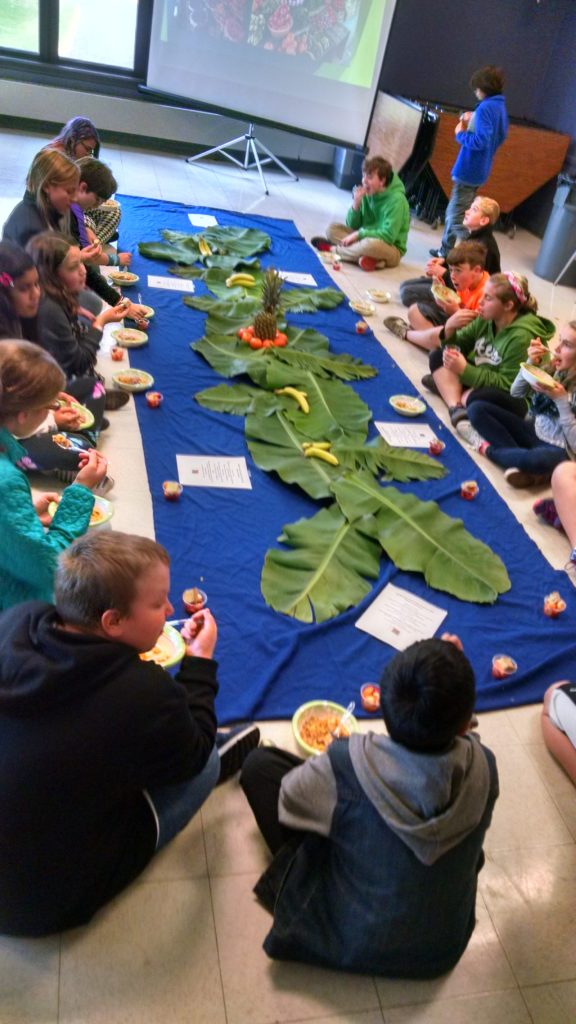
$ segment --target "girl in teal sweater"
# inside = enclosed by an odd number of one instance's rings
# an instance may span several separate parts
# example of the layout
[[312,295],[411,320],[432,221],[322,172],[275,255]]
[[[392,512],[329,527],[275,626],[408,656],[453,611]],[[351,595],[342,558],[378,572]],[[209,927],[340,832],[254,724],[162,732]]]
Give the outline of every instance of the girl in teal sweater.
[[49,503],[60,498],[59,494],[47,493],[34,500],[25,473],[15,464],[26,455],[17,438],[31,435],[44,420],[49,409],[53,408],[65,382],[64,374],[51,356],[38,346],[28,342],[7,340],[0,342],[0,611],[20,602],[35,599],[48,601],[52,599],[53,576],[58,553],[87,530],[94,502],[92,491],[106,476],[107,460],[94,450],[84,453],[74,484],[65,489],[53,518],[48,512]]

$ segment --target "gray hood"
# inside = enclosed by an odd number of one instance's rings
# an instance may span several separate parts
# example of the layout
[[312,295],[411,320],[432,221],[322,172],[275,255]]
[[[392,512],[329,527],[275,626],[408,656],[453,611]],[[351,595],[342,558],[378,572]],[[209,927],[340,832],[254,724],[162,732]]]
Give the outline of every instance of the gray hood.
[[449,850],[460,843],[479,823],[486,807],[490,783],[489,767],[478,737],[470,733],[457,738],[446,752],[438,754],[416,753],[394,742],[388,736],[372,733],[351,735],[349,742],[349,751],[353,767],[359,783],[368,798],[388,826],[412,851],[421,862],[428,865],[433,863]]

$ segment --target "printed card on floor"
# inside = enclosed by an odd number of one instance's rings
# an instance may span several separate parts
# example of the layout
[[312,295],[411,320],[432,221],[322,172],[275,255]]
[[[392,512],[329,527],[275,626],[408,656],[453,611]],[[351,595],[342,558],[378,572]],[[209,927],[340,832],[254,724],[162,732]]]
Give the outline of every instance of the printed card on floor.
[[152,288],[193,293],[195,290],[194,282],[192,280],[175,277],[168,277],[152,275],[148,275],[148,286]]
[[316,287],[317,283],[314,277],[308,273],[304,273],[284,271],[279,271],[279,274],[286,282],[299,285],[306,286]]
[[426,423],[416,424],[407,424],[392,422],[375,422],[376,428],[386,442],[392,446],[422,448],[428,448],[430,442],[437,439],[431,428]]
[[420,598],[407,591],[392,584],[388,584],[364,613],[355,623],[356,627],[400,651],[404,650],[414,642],[433,637],[447,615],[447,611]]
[[178,479],[183,486],[237,489],[253,489],[245,457],[226,457],[177,455]]
[[214,215],[189,213],[188,216],[190,222],[192,226],[203,227],[217,226],[218,222]]

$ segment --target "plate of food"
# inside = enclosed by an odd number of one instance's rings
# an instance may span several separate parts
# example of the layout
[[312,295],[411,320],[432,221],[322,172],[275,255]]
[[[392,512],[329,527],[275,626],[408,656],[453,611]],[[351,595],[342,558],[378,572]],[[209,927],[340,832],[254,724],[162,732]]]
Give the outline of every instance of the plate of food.
[[[155,312],[154,308],[148,305],[138,303],[143,312],[142,312],[138,318],[139,320],[141,315],[145,320],[151,320],[155,316]],[[134,316],[127,314],[127,318],[132,320],[136,319]]]
[[389,302],[391,299],[391,293],[387,291],[376,289],[369,289],[365,291],[369,300],[374,303],[381,304]]
[[134,369],[130,368],[113,374],[112,379],[115,384],[122,389],[132,392],[139,392],[147,390],[153,386],[154,382],[152,375],[142,370]]
[[75,437],[63,432],[58,432],[51,435],[53,443],[64,450],[83,451],[87,451],[94,445],[86,438]]
[[114,284],[121,285],[126,287],[134,285],[140,280],[139,276],[131,272],[115,268],[109,272],[108,276],[110,281]]
[[461,305],[461,300],[457,292],[438,281],[434,281],[431,287],[432,295],[441,302],[453,305]]
[[375,308],[372,303],[359,300],[350,300],[349,305],[352,310],[364,317],[369,316],[374,314]]
[[402,415],[412,417],[418,416],[426,411],[426,404],[420,399],[412,396],[404,395],[394,395],[389,398],[389,404],[393,407],[395,411]]
[[144,661],[152,661],[164,668],[169,668],[181,661],[185,653],[185,643],[183,638],[176,628],[170,625],[166,624],[160,636],[152,649],[139,655],[140,659]]
[[554,379],[549,373],[537,366],[523,362],[520,365],[523,378],[532,385],[541,385],[552,389],[556,383]]
[[358,724],[356,718],[341,705],[327,700],[314,700],[301,705],[294,714],[292,720],[292,729],[297,743],[306,754],[313,755],[323,753],[328,747],[335,737],[346,738],[353,732],[358,732]]
[[68,402],[60,399],[59,404],[60,409],[71,408],[78,413],[81,419],[79,425],[74,429],[81,430],[88,429],[94,425],[95,419],[93,413],[87,407],[76,401],[72,401]]
[[[89,528],[96,528],[101,527],[109,523],[114,513],[114,506],[110,501],[103,497],[99,496],[95,496],[94,504],[89,524]],[[58,506],[57,502],[53,500],[48,507],[48,511],[51,516],[54,516]]]
[[111,332],[112,337],[116,340],[119,345],[123,347],[130,348],[140,347],[144,345],[148,342],[148,335],[143,331],[132,328],[119,328]]

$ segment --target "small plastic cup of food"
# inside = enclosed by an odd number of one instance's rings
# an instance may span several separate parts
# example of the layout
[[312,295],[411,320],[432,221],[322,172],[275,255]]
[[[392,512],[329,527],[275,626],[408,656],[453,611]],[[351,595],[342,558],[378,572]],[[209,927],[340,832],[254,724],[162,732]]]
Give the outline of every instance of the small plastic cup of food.
[[545,596],[543,606],[544,614],[549,617],[556,617],[566,610],[566,603],[559,593],[556,591]]
[[448,344],[450,345],[446,345],[444,350],[452,352],[456,354],[460,354],[461,350],[460,346],[456,345]]
[[111,350],[110,354],[113,361],[122,361],[124,358],[124,352],[125,352],[124,348],[118,346],[114,346]]
[[461,497],[464,499],[469,501],[474,499],[477,495],[479,491],[479,486],[477,482],[473,480],[468,480],[461,483]]
[[492,659],[492,676],[497,679],[502,679],[515,673],[518,667],[516,661],[508,655],[502,654],[495,654]]
[[183,485],[178,481],[169,480],[162,483],[164,498],[169,501],[178,501],[183,491]]
[[360,692],[362,708],[369,712],[376,713],[380,708],[380,686],[374,683],[366,683],[361,686]]
[[163,394],[157,391],[148,391],[145,396],[147,403],[150,408],[155,408],[159,407],[163,400]]
[[356,322],[355,328],[357,334],[365,334],[368,330],[368,325],[365,320],[360,320]]
[[334,270],[336,271],[340,271],[341,269],[341,260],[339,256],[335,255],[334,254],[332,261],[332,265]]
[[441,455],[445,448],[445,443],[437,438],[435,438],[429,442],[429,451],[430,455],[437,456]]
[[184,607],[187,613],[191,615],[201,610],[207,604],[207,596],[204,591],[196,587],[192,587],[185,590],[182,595],[182,599]]

